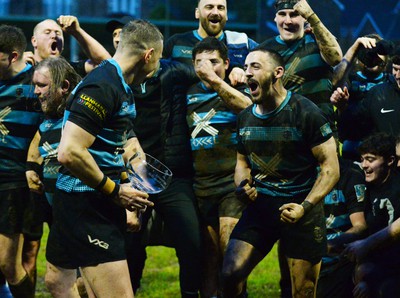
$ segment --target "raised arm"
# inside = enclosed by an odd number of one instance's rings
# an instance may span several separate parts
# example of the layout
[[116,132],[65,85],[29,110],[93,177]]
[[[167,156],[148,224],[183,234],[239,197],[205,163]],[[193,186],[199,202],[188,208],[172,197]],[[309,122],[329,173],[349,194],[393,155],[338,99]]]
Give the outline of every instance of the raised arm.
[[77,41],[89,59],[85,64],[85,70],[87,74],[89,72],[102,61],[111,57],[107,50],[95,39],[84,30],[80,26],[78,19],[74,16],[66,15],[61,15],[57,20],[63,31],[73,36]]
[[334,71],[334,75],[332,81],[333,87],[342,87],[344,83],[347,78],[349,72],[354,64],[358,52],[361,47],[370,49],[376,46],[376,40],[373,38],[363,37],[359,37],[354,43],[347,51],[344,56],[340,63],[335,67]]
[[293,8],[304,18],[308,21],[316,38],[320,51],[321,55],[327,64],[328,63],[332,67],[340,63],[343,54],[340,46],[334,35],[327,29],[316,14],[312,9],[306,0],[300,0]]
[[204,60],[195,65],[195,70],[200,79],[204,82],[208,83],[214,91],[218,93],[221,98],[232,111],[238,113],[244,109],[248,106],[252,104],[252,102],[250,98],[241,92],[231,86],[227,83],[220,77],[216,73],[213,69],[212,64],[210,60]]

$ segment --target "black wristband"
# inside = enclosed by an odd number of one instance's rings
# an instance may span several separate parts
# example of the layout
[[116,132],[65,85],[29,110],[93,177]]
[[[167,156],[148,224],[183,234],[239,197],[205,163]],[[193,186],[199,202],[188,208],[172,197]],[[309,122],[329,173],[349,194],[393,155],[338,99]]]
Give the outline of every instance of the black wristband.
[[40,163],[29,161],[27,161],[26,164],[26,171],[34,171],[38,174],[41,174],[42,172],[42,165],[38,164]]
[[312,203],[306,200],[305,200],[301,203],[301,207],[302,205],[304,210],[304,215],[305,215],[311,211],[311,209],[315,206]]
[[120,188],[120,184],[116,183],[115,182],[115,186],[113,190],[108,196],[109,197],[113,199],[114,198],[118,195]]
[[104,185],[106,184],[107,180],[108,177],[104,174],[102,179],[100,183],[95,187],[96,190],[101,191]]

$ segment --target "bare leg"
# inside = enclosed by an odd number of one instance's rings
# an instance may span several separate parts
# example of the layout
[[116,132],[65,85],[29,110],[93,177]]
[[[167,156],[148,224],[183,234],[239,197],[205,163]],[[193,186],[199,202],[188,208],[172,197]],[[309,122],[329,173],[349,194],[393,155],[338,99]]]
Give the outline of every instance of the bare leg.
[[16,284],[22,280],[27,274],[25,270],[22,265],[22,256],[23,238],[22,234],[18,234],[8,235],[0,234],[0,268],[9,284]]
[[222,274],[222,278],[223,296],[226,297],[232,298],[236,297],[242,293],[244,283],[251,272],[255,267],[265,256],[248,243],[237,239],[231,239],[228,244],[223,263]]
[[126,260],[104,263],[95,266],[85,267],[81,268],[84,277],[88,282],[96,297],[101,298],[120,297],[133,298],[134,296],[130,280],[129,272]]
[[48,289],[53,297],[58,298],[80,298],[76,285],[76,269],[66,269],[59,267],[55,266],[47,261],[47,269],[45,278],[45,282]]
[[221,252],[219,249],[219,243],[218,234],[216,230],[211,226],[207,226],[204,233],[204,261],[203,280],[202,284],[201,297],[206,298],[213,297],[217,297],[219,272],[221,267]]
[[288,258],[288,263],[291,277],[292,285],[292,296],[296,298],[301,298],[305,297],[310,298],[315,297],[316,291],[317,282],[321,265],[321,261],[313,266],[309,261],[304,260]]
[[40,240],[27,241],[25,240],[24,242],[22,254],[22,262],[23,266],[28,274],[34,287],[36,287],[36,280],[37,270],[36,266],[37,258],[40,246]]

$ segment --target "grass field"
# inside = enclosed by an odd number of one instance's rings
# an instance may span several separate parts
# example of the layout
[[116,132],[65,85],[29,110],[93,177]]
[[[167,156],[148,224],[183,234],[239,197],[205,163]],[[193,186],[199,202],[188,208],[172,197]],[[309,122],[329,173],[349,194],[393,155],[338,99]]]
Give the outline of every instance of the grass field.
[[[157,247],[148,247],[147,250],[148,257],[141,285],[136,297],[141,298],[173,298],[180,297],[178,274],[179,267],[177,261],[174,249],[159,246]],[[248,290],[250,298],[279,297],[279,288],[278,284],[279,276],[276,247],[255,269],[250,276],[248,282]],[[46,298],[51,297],[45,288],[44,284],[45,264],[45,242],[47,238],[48,229],[45,229],[45,234],[43,238],[38,261],[38,278],[37,293],[36,297],[41,298]]]

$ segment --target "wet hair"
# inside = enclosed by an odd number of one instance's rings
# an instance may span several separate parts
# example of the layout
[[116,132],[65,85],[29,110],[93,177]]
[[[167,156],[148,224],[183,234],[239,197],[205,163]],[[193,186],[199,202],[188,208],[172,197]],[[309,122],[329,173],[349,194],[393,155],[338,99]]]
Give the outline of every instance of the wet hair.
[[27,41],[22,29],[14,26],[8,25],[0,25],[0,52],[10,54],[14,51],[19,54],[19,59],[22,59],[23,53],[25,52],[27,45]]
[[192,51],[192,59],[195,60],[196,55],[200,53],[207,52],[212,52],[217,51],[222,59],[225,61],[228,59],[228,49],[226,45],[221,41],[218,39],[214,37],[209,36],[198,42],[194,47]]
[[360,155],[368,154],[373,154],[379,156],[381,156],[387,161],[392,157],[396,156],[395,146],[396,148],[396,141],[394,137],[386,133],[380,133],[375,133],[365,138],[361,143],[358,149]]
[[[36,72],[42,68],[47,68],[50,75],[51,83],[49,93],[54,95],[58,88],[62,87],[66,80],[70,83],[69,90],[72,91],[77,85],[81,81],[81,77],[77,73],[73,67],[67,62],[65,58],[61,57],[50,57],[45,59],[38,63],[35,67]],[[63,98],[61,103],[58,107],[56,112],[58,116],[62,116],[64,112],[65,108],[66,100],[70,92]]]
[[153,24],[145,20],[141,19],[137,19],[127,23],[123,28],[121,32],[121,38],[117,49],[130,49],[139,54],[150,48],[157,48],[163,40],[163,36],[159,29]]
[[267,53],[275,65],[273,66],[277,67],[281,66],[281,67],[285,68],[285,64],[283,59],[281,55],[276,51],[270,49],[266,49],[261,47],[257,47],[253,49],[248,52],[254,52],[259,51],[265,53]]

